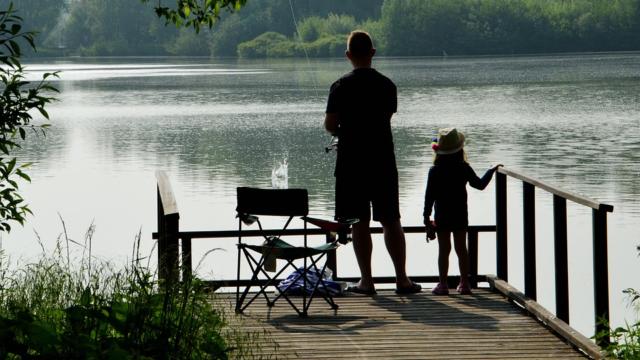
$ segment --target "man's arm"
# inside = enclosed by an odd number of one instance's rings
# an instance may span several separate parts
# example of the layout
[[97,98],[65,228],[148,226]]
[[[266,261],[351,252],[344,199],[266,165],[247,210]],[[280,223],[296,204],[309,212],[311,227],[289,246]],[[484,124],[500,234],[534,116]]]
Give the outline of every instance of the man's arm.
[[338,117],[338,113],[326,113],[325,116],[324,126],[327,132],[334,136],[337,135],[339,124]]

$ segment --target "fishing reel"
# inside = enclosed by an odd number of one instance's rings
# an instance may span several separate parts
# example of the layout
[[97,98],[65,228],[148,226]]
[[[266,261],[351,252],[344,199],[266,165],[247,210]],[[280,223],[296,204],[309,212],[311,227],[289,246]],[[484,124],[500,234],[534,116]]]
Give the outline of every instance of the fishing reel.
[[330,151],[335,150],[337,151],[339,139],[338,136],[333,136],[329,144],[325,146],[325,153],[329,153]]

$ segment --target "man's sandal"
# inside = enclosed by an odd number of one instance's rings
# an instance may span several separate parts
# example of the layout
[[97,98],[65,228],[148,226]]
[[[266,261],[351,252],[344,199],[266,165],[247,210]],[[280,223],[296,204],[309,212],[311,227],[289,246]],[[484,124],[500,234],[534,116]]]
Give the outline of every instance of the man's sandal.
[[411,285],[407,287],[397,288],[395,291],[396,294],[414,294],[420,292],[421,292],[422,288],[421,285],[411,281]]
[[437,295],[447,295],[449,294],[449,290],[446,284],[439,283],[431,290],[432,294]]

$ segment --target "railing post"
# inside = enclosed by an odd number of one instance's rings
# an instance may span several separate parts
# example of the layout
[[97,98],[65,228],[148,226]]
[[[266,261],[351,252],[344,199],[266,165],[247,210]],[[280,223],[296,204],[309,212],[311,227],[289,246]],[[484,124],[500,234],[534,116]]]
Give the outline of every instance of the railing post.
[[496,250],[497,272],[497,276],[506,282],[508,281],[508,266],[507,235],[507,182],[506,175],[499,172],[496,172]]
[[[607,331],[607,327],[609,322],[609,298],[608,275],[607,226],[606,210],[600,209],[593,209],[593,255],[594,277],[594,290],[595,310],[596,332]],[[608,336],[600,340],[600,346],[606,346],[609,342]]]
[[179,213],[165,215],[165,213],[160,194],[160,190],[158,188],[158,205],[157,209],[158,213],[158,275],[160,280],[169,283],[175,283],[178,279],[178,254],[179,250],[178,245],[179,219]]
[[535,219],[535,187],[531,184],[523,181],[523,223],[524,255],[524,265],[525,291],[525,295],[531,299],[536,300],[537,296],[536,281],[536,242]]
[[159,186],[157,188],[157,222],[158,244],[157,255],[158,259],[157,264],[158,272],[158,276],[160,280],[165,280],[166,269],[164,267],[164,262],[160,260],[166,258],[165,254],[166,248],[165,241],[166,237],[165,230],[165,222],[164,209],[162,203]]
[[556,316],[568,324],[569,322],[569,306],[568,263],[567,236],[567,224],[566,199],[558,195],[553,195],[554,229],[554,248],[555,280],[556,310]]
[[192,250],[191,245],[192,243],[191,238],[181,238],[181,261],[182,277],[182,281],[189,281],[192,276]]
[[478,274],[478,232],[474,230],[470,230],[468,233],[468,243],[469,265],[469,280],[471,288],[477,288],[477,284],[478,282],[477,278]]

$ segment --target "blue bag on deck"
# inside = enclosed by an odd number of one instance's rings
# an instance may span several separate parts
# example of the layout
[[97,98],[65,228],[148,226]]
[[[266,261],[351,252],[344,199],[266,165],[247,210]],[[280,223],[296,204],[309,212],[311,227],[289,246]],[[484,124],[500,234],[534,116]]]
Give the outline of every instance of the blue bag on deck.
[[[307,295],[310,295],[314,288],[316,283],[320,277],[320,272],[314,269],[309,269],[307,272],[307,276],[306,289],[304,286],[304,282],[301,276],[302,272],[302,268],[298,268],[283,280],[276,286],[279,292],[283,292],[286,290],[286,295],[302,295],[304,290]],[[343,292],[343,288],[341,284],[332,280],[331,277],[331,270],[327,268],[322,275],[321,283],[318,286],[315,293],[324,294],[326,289],[332,296],[341,295]]]

